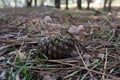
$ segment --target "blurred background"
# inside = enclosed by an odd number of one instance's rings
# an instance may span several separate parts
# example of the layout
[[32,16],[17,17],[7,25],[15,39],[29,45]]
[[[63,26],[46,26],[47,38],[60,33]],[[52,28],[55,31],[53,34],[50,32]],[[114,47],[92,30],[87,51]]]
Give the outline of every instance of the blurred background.
[[70,9],[75,8],[82,9],[86,8],[87,9],[99,9],[104,8],[102,9],[106,10],[110,11],[111,10],[111,6],[117,7],[120,6],[120,0],[0,0],[0,8],[13,8],[18,7],[16,8],[21,7],[28,7],[43,6],[50,6],[63,9]]

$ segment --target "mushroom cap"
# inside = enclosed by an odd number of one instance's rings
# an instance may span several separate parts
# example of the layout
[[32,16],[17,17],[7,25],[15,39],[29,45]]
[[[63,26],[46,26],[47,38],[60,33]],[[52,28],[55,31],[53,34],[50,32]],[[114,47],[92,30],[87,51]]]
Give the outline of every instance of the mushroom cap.
[[83,25],[75,26],[74,25],[70,27],[68,31],[69,33],[74,34],[80,34],[82,31],[83,33],[85,29]]
[[69,33],[73,34],[77,34],[78,31],[76,26],[71,26],[68,31]]
[[52,22],[52,20],[50,16],[45,16],[43,20],[43,21],[48,22]]
[[82,25],[78,25],[77,29],[80,31],[81,30],[85,30],[84,26]]

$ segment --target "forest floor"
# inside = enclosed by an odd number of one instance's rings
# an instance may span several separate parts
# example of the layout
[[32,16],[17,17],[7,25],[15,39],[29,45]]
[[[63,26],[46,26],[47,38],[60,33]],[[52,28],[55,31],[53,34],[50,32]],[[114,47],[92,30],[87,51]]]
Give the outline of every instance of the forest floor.
[[[79,10],[75,9],[67,10],[60,10],[50,7],[39,7],[35,8],[22,8],[4,9],[0,9],[0,80],[120,80],[120,14],[120,10],[116,8],[111,12],[113,13],[101,12],[102,13],[91,11],[93,10]],[[39,40],[46,37],[46,36],[57,35],[67,35],[69,34],[65,32],[73,25],[76,26],[81,25],[86,29],[79,34],[75,35],[77,37],[77,41],[82,44],[84,49],[79,50],[78,48],[79,46],[76,47],[76,52],[80,55],[76,57],[71,57],[58,59],[40,58],[36,55],[35,54],[38,48],[36,47],[40,46],[40,44],[38,45]],[[47,22],[45,22],[44,19],[45,16],[50,16],[52,20],[53,21]],[[62,56],[62,52],[61,50],[61,54],[56,54],[56,57],[61,56]],[[43,45],[42,47],[46,46],[47,45]]]

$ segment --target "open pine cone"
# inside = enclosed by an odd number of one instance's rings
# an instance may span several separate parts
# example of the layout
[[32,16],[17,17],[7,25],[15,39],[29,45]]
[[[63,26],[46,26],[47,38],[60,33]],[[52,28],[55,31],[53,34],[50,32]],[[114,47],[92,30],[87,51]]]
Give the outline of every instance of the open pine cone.
[[[49,59],[58,59],[63,58],[74,57],[78,55],[75,48],[74,43],[75,43],[75,39],[70,36],[50,36],[52,37],[48,36],[50,37],[46,37],[38,41],[38,49],[41,53],[46,55]],[[41,57],[39,54],[38,57]]]

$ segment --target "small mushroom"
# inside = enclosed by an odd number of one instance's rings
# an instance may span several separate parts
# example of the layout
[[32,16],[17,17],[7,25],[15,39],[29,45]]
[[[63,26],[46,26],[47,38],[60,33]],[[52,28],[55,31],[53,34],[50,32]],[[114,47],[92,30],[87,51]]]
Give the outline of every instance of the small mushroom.
[[78,31],[76,26],[71,26],[68,31],[69,33],[73,34],[77,34]]
[[85,29],[83,25],[79,25],[77,28],[77,26],[73,26],[69,28],[68,32],[72,34],[78,34],[82,32],[83,34]]
[[84,26],[82,25],[78,25],[77,29],[78,31],[83,30],[85,30]]
[[43,20],[43,21],[48,22],[52,22],[52,20],[50,16],[45,16]]

